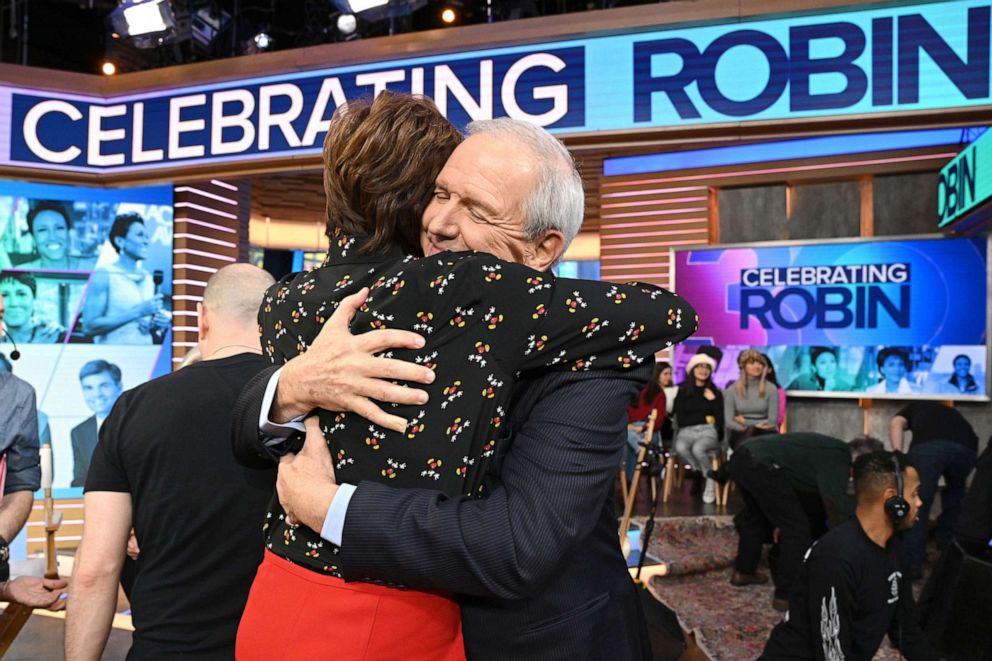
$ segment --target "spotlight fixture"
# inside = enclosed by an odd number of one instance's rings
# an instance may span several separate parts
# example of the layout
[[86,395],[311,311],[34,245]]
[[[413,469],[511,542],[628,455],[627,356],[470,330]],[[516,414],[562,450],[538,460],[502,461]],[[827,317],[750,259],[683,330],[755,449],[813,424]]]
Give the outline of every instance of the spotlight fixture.
[[345,38],[349,37],[355,33],[357,29],[357,20],[354,14],[346,13],[342,13],[337,17],[336,24],[337,29]]
[[255,45],[258,49],[263,51],[268,49],[272,43],[272,39],[264,30],[254,36],[253,40]]
[[153,48],[172,40],[176,35],[177,24],[176,19],[167,0],[121,0],[121,4],[111,13],[109,18],[113,32],[131,40],[136,48]]
[[441,20],[446,24],[451,24],[455,22],[458,18],[457,13],[453,8],[449,7],[445,7],[441,13]]
[[427,5],[427,0],[332,0],[336,7],[343,13],[360,15],[364,20],[375,21],[409,15],[414,11]]
[[110,76],[114,75],[117,71],[116,65],[110,61],[104,61],[101,66],[101,70],[104,75]]

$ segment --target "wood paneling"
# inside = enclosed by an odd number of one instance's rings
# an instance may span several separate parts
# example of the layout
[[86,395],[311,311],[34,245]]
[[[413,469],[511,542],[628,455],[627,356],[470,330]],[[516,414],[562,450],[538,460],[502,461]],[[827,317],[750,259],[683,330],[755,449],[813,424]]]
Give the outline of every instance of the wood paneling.
[[248,212],[245,202],[248,182],[213,179],[176,186],[174,190],[174,223],[173,310],[173,340],[172,359],[175,366],[198,341],[196,305],[202,300],[203,290],[210,275],[223,266],[243,260],[243,226],[247,226]]

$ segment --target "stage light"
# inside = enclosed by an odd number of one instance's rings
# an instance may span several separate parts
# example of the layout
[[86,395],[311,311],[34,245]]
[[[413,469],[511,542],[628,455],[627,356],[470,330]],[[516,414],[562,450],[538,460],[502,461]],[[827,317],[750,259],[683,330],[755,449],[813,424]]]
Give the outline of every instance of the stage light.
[[113,32],[130,39],[137,48],[151,48],[161,45],[175,36],[177,26],[176,19],[168,2],[164,0],[122,0],[121,4],[109,15]]
[[115,74],[117,70],[116,66],[113,62],[105,61],[101,66],[101,70],[104,75],[110,76]]
[[254,40],[256,47],[260,50],[266,50],[270,47],[272,43],[272,39],[266,32],[262,31],[255,35]]
[[351,14],[355,14],[373,9],[387,6],[390,0],[335,0],[335,3],[342,12]]
[[354,14],[344,13],[338,16],[336,23],[337,30],[346,37],[354,34],[357,28],[357,20]]
[[447,7],[441,11],[441,19],[444,23],[449,24],[454,23],[457,19],[457,14],[455,10],[450,7]]

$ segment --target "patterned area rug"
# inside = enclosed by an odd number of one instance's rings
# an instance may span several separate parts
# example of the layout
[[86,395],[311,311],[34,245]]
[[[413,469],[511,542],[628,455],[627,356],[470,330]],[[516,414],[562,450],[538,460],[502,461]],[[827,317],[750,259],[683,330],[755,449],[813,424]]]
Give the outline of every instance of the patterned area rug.
[[[665,561],[669,568],[667,576],[655,576],[648,585],[655,597],[677,613],[685,630],[694,631],[698,645],[713,661],[738,661],[758,658],[771,631],[782,615],[771,608],[772,585],[739,587],[730,586],[731,567],[736,551],[736,535],[730,516],[717,517],[694,517],[658,519],[648,552],[650,562]],[[899,658],[898,653],[885,644],[876,656],[876,661],[893,661]],[[767,574],[769,569],[765,566],[760,570]]]

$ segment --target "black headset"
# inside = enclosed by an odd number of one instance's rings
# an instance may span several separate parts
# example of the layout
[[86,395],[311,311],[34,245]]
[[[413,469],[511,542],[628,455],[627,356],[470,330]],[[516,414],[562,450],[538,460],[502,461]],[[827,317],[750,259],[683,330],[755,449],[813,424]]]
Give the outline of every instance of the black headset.
[[884,506],[885,510],[894,523],[898,523],[907,517],[910,510],[910,506],[903,495],[904,487],[902,471],[896,453],[892,453],[891,458],[894,468],[894,472],[896,480],[897,491],[896,495],[892,496],[885,501]]

